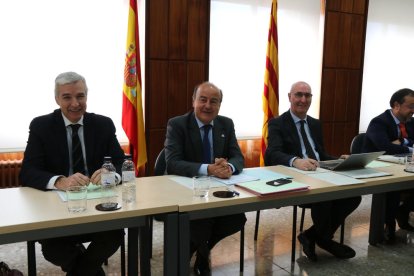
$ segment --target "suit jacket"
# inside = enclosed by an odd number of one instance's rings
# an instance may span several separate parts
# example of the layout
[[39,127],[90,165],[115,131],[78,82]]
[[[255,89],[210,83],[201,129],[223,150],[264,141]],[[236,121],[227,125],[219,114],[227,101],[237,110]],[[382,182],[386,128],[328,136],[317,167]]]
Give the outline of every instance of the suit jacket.
[[[281,165],[290,166],[289,162],[292,158],[297,157],[303,158],[299,135],[293,119],[289,110],[276,118],[272,118],[268,123],[268,146],[265,153],[265,166],[276,165]],[[315,119],[310,116],[307,116],[307,121],[310,131],[311,136],[315,144],[316,151],[319,153],[320,160],[324,160],[335,159],[335,157],[328,155],[325,151],[323,144],[322,128],[319,120]]]
[[[47,184],[51,177],[58,175],[68,176],[69,170],[69,153],[66,129],[62,115],[61,110],[57,109],[52,113],[32,119],[29,129],[29,137],[20,174],[20,180],[23,186],[28,186],[42,190],[46,190]],[[110,118],[92,113],[85,113],[83,121],[84,131],[84,139],[86,154],[87,167],[90,175],[102,166],[104,156],[111,156],[113,162],[119,174],[124,157],[124,153],[120,146],[115,134],[115,126]]]
[[[391,143],[399,138],[398,133],[397,126],[394,119],[391,114],[390,110],[386,110],[386,111],[371,120],[366,132],[366,137],[363,146],[363,152],[386,151],[386,154],[391,154],[408,153],[409,150],[407,146],[398,145]],[[409,146],[412,146],[414,142],[414,121],[410,119],[410,121],[406,123],[406,128],[409,142]]]
[[[167,167],[167,173],[191,177],[196,176],[202,163],[203,150],[202,141],[199,128],[193,112],[173,118],[168,121],[166,138],[165,143],[165,148]],[[238,173],[242,171],[244,164],[244,159],[236,139],[233,121],[227,117],[221,116],[217,116],[214,120],[214,126],[212,129],[213,140],[214,158],[227,158],[229,162],[237,169],[234,173]]]

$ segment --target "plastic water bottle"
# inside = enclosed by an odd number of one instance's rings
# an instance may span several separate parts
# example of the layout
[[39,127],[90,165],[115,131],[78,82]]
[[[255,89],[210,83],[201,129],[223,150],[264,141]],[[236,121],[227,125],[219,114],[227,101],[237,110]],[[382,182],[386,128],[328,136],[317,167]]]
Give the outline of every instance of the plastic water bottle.
[[107,208],[109,209],[117,207],[116,193],[115,189],[116,185],[116,170],[113,164],[112,163],[112,158],[110,157],[104,157],[104,164],[102,165],[101,176],[102,196],[103,200],[102,205],[103,208]]
[[124,203],[135,203],[136,201],[136,195],[135,174],[135,166],[132,160],[132,159],[131,155],[125,155],[125,160],[122,166],[122,199]]

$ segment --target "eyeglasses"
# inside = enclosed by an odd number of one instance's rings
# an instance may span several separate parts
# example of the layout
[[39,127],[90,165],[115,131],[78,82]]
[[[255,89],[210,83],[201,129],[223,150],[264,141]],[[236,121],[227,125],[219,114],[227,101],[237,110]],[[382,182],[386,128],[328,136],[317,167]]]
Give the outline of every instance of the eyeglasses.
[[296,92],[292,94],[298,99],[300,99],[304,96],[307,100],[308,99],[312,98],[313,95],[310,93],[304,92]]

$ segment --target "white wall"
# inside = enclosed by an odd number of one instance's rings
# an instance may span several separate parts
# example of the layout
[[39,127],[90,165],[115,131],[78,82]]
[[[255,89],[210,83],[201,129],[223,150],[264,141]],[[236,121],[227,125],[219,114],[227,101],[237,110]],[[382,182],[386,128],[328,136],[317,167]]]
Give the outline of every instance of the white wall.
[[0,1],[0,97],[1,101],[0,114],[0,125],[2,129],[0,136],[0,151],[24,150],[28,134],[29,123],[34,117],[51,112],[58,107],[54,100],[54,79],[60,73],[66,71],[76,71],[85,77],[89,88],[88,99],[88,111],[110,116],[116,124],[118,139],[125,143],[127,139],[121,125],[122,92],[129,0],[115,1],[85,0],[20,0],[18,1]]
[[414,69],[414,17],[412,13],[414,10],[414,1],[410,0],[395,0],[391,1],[385,0],[371,0],[369,6],[365,53],[364,70],[362,92],[360,120],[360,132],[365,132],[371,119],[381,113],[385,110],[390,108],[389,103],[390,98],[393,93],[401,88],[407,88],[414,89],[414,80],[413,75]]
[[[212,0],[211,4],[210,55],[210,62],[209,79],[223,90],[224,97],[220,112],[221,114],[232,118],[235,122],[236,134],[239,138],[255,136],[261,136],[263,117],[262,104],[267,40],[272,0]],[[301,80],[309,82],[313,89],[314,98],[309,114],[319,118],[319,112],[322,42],[323,36],[320,19],[320,1],[296,0],[278,0],[279,80],[279,113],[285,112],[289,107],[287,94],[294,82]]]

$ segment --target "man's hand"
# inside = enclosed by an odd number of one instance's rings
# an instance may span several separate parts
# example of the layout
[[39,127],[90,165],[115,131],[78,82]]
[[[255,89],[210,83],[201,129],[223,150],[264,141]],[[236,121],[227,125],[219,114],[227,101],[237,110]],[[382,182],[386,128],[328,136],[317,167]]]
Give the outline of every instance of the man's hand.
[[55,183],[55,187],[58,189],[63,190],[67,190],[69,187],[74,186],[87,186],[89,183],[89,178],[86,176],[80,173],[76,173],[68,177],[59,177]]
[[318,161],[313,159],[305,159],[297,158],[293,161],[292,166],[294,167],[301,170],[310,171],[315,171],[316,169],[319,165]]
[[402,142],[398,139],[391,142],[394,144],[397,145],[402,145]]
[[207,168],[208,174],[209,175],[215,176],[219,178],[226,179],[230,178],[232,174],[232,170],[226,159],[222,158],[216,158],[214,164],[209,164]]
[[101,169],[99,169],[95,171],[90,179],[90,182],[96,185],[100,185],[101,183]]

